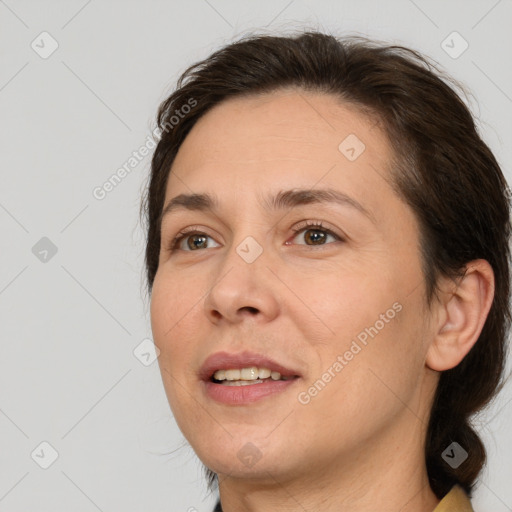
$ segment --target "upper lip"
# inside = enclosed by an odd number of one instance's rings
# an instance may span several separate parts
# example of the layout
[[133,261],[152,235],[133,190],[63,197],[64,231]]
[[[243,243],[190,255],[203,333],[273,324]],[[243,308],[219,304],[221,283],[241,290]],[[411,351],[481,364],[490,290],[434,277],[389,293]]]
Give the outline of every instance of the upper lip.
[[283,376],[301,376],[297,370],[289,368],[263,355],[248,351],[238,353],[218,352],[211,355],[204,361],[200,371],[200,378],[205,381],[210,380],[213,375],[217,370],[224,369],[240,369],[255,366],[259,368],[267,368],[273,371],[279,372]]

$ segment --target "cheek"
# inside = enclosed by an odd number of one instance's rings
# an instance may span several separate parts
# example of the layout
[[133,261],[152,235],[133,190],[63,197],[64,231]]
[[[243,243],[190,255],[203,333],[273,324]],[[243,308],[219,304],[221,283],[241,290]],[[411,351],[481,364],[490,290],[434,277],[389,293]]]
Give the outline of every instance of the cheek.
[[199,304],[202,293],[203,293],[199,283],[189,279],[184,279],[177,273],[170,273],[166,274],[159,271],[154,281],[150,307],[151,323],[155,339],[155,343],[161,343],[164,350],[168,342],[176,337],[176,333],[182,330],[188,319],[195,311]]
[[[309,423],[312,429],[345,442],[349,445],[370,438],[392,423],[408,407],[415,412],[417,408],[417,395],[422,366],[420,342],[415,346],[417,331],[411,319],[412,312],[404,308],[382,326],[374,315],[371,307],[367,317],[372,319],[371,323],[361,319],[361,312],[352,322],[348,329],[355,333],[333,337],[331,343],[319,344],[315,350],[321,354],[321,370],[313,374],[304,388],[299,402],[303,405],[301,420],[303,424]],[[345,327],[340,320],[336,332],[341,333]],[[388,308],[382,307],[382,313],[386,312]]]
[[342,373],[345,383],[335,392],[344,396],[350,395],[357,401],[363,399],[366,403],[365,408],[369,414],[375,414],[384,417],[397,411],[412,400],[422,376],[424,365],[424,334],[422,330],[422,319],[421,310],[415,300],[408,297],[404,298],[390,291],[381,303],[380,307],[374,306],[367,311],[366,320],[355,329],[356,334],[343,340],[346,351],[342,354],[346,363]]
[[179,279],[163,278],[159,275],[154,282],[150,306],[151,326],[155,345],[160,349],[159,362],[164,382],[173,386],[174,378],[184,382],[191,374],[191,361],[193,360],[195,347],[194,342],[197,336],[196,330],[199,324],[197,317],[199,311],[202,306],[201,297],[201,289],[187,281],[186,288],[193,293],[185,293]]
[[199,297],[188,299],[185,294],[178,292],[180,284],[177,280],[158,278],[154,282],[150,306],[151,325],[154,342],[160,351],[158,361],[165,391],[171,409],[179,427],[186,430],[189,422],[197,421],[196,414],[187,405],[190,399],[190,395],[187,388],[195,377],[191,369],[191,362],[194,357],[195,346],[193,342],[194,337],[193,328],[194,323],[193,318]]
[[[310,377],[313,382],[330,369],[339,378],[331,379],[339,384],[346,379],[342,386],[345,391],[351,389],[354,396],[359,396],[358,389],[365,389],[372,394],[386,387],[377,378],[390,382],[396,381],[400,387],[407,387],[421,367],[422,348],[421,337],[421,305],[417,302],[421,296],[421,288],[412,294],[403,273],[389,265],[366,266],[365,272],[338,268],[328,273],[318,273],[295,281],[298,296],[306,297],[306,311],[303,304],[298,304],[298,309],[293,313],[295,320],[316,354],[318,363]],[[386,273],[375,269],[387,269]],[[338,384],[332,384],[332,392]]]
[[322,334],[324,343],[329,339],[336,340],[329,344],[336,350],[341,350],[356,335],[379,320],[379,315],[391,307],[397,298],[396,287],[390,282],[383,279],[381,274],[372,273],[372,268],[361,269],[333,266],[329,269],[316,270],[309,275],[303,273],[293,279],[293,287],[296,294],[303,301],[293,300],[296,305],[294,316],[296,320],[301,323],[304,330],[309,330],[316,333],[313,339],[318,339]]

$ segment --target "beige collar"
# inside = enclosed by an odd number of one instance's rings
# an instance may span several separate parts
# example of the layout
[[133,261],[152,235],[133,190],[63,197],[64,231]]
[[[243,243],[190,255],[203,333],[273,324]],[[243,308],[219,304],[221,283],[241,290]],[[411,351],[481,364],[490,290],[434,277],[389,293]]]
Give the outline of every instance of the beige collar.
[[443,498],[433,512],[474,512],[470,501],[468,497],[463,488],[458,485],[454,485],[450,491]]

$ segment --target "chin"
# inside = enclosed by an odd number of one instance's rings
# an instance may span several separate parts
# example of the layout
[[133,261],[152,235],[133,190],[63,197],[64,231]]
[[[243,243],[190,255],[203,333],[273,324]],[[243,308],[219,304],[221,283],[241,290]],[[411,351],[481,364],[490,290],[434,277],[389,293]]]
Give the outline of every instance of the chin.
[[[201,461],[209,468],[216,473],[227,475],[234,478],[246,478],[266,480],[272,477],[277,478],[277,475],[293,473],[294,464],[290,457],[291,449],[282,443],[282,440],[276,437],[275,444],[269,443],[267,430],[266,429],[259,442],[253,437],[245,437],[231,438],[226,444],[216,444],[210,447],[205,446],[200,449],[195,450]],[[296,465],[301,464],[297,460]]]

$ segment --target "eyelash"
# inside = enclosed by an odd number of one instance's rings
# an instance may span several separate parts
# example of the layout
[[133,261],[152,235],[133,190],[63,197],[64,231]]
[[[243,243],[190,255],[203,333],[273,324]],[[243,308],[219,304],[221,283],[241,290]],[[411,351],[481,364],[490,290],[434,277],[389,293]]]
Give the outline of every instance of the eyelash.
[[[312,228],[316,230],[324,232],[327,235],[331,235],[341,241],[346,241],[341,237],[329,229],[324,227],[322,221],[303,221],[291,230],[295,235],[301,231],[305,231]],[[180,231],[173,239],[169,245],[169,251],[173,252],[182,240],[188,236],[197,235],[203,235],[210,236],[200,230],[200,226],[191,226]],[[195,251],[186,251],[190,253]],[[326,245],[328,244],[322,244],[319,246]],[[316,246],[308,246],[312,248]]]
[[[322,221],[303,221],[293,228],[291,229],[294,234],[294,238],[299,232],[304,231],[311,229],[323,232],[324,234],[333,236],[335,238],[339,241],[346,241],[342,237],[338,235],[331,230],[324,227]],[[324,245],[329,245],[327,244],[321,244],[317,247],[321,247]],[[314,245],[308,247],[315,247]]]

